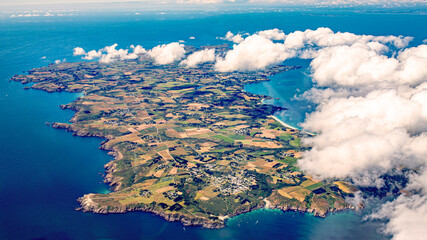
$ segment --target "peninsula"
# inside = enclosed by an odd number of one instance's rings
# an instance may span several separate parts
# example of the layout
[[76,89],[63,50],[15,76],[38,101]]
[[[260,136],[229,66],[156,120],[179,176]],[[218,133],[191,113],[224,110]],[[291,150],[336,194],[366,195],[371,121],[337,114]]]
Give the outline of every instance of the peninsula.
[[[143,211],[155,213],[170,221],[179,221],[186,225],[195,225],[211,228],[223,228],[227,218],[263,207],[310,212],[318,216],[325,216],[328,212],[352,208],[344,199],[357,189],[345,182],[319,181],[299,171],[298,160],[307,148],[301,145],[300,138],[306,134],[286,126],[270,116],[282,108],[264,104],[260,100],[269,97],[251,94],[243,90],[245,84],[268,81],[268,76],[296,68],[281,65],[254,72],[216,72],[212,63],[205,63],[196,68],[186,68],[177,64],[157,65],[148,56],[142,55],[137,59],[104,64],[96,62],[59,63],[31,70],[26,74],[13,76],[12,80],[26,84],[32,83],[31,88],[52,92],[56,91],[81,92],[85,94],[73,102],[60,107],[76,111],[69,123],[52,123],[53,127],[68,130],[79,136],[93,136],[105,138],[101,146],[116,158],[106,165],[105,182],[111,185],[112,192],[104,194],[90,193],[79,198],[79,210],[97,213],[122,213],[130,211]],[[215,46],[217,51],[228,51],[226,46]],[[198,49],[188,46],[186,52],[190,54]]]

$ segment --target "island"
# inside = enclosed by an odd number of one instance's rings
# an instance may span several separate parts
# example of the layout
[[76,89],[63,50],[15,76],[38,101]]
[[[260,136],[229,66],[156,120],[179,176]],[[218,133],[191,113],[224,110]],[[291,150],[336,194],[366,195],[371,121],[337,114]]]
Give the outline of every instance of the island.
[[[225,226],[226,219],[255,209],[266,208],[310,212],[317,216],[323,216],[332,211],[355,208],[344,199],[358,190],[346,182],[332,179],[320,181],[303,173],[298,167],[298,160],[307,147],[301,145],[301,138],[308,135],[281,122],[271,115],[283,108],[261,103],[267,96],[260,96],[244,91],[244,85],[268,80],[269,76],[298,67],[279,65],[262,70],[250,72],[216,72],[213,63],[200,64],[197,68],[187,68],[178,64],[158,65],[147,55],[141,55],[138,59],[121,61],[107,64],[95,62],[66,62],[33,69],[22,75],[15,75],[11,80],[29,84],[31,88],[51,92],[62,91],[83,93],[81,97],[61,108],[74,110],[75,114],[69,123],[51,123],[53,127],[67,130],[79,136],[93,136],[105,139],[100,147],[114,156],[114,160],[105,165],[105,182],[111,186],[111,193],[89,193],[78,199],[79,205],[78,210],[102,214],[136,211],[151,212],[170,221],[179,221],[186,225],[202,226],[208,228],[220,228]],[[186,47],[186,54],[202,49],[215,47],[218,52],[228,52],[227,46]]]

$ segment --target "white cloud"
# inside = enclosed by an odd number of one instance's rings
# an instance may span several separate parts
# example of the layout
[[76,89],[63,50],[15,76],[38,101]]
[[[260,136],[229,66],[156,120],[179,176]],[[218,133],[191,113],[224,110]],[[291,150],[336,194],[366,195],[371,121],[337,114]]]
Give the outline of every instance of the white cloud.
[[[385,62],[381,60],[388,57],[378,54],[389,50],[389,46],[396,48],[405,48],[412,39],[412,37],[359,35],[346,32],[334,32],[328,28],[319,28],[315,30],[297,31],[287,34],[278,29],[272,29],[259,32],[250,36],[245,39],[240,35],[235,35],[229,31],[223,39],[229,40],[239,44],[233,46],[233,50],[229,51],[226,55],[224,59],[219,59],[217,66],[217,71],[256,70],[271,65],[279,63],[291,57],[297,57],[307,59],[316,58],[321,51],[325,52],[328,47],[351,48],[356,56],[358,50],[362,50],[366,58],[370,58],[371,61],[360,68],[359,70],[366,69],[365,74],[371,74],[373,78],[380,78],[385,74],[378,71],[372,73],[368,69],[370,64],[376,64],[376,61],[385,64],[393,64],[393,59]],[[352,59],[349,52],[346,56],[342,56],[343,60],[347,60]],[[358,66],[357,62],[352,65]],[[331,81],[330,78],[324,81]],[[345,48],[342,52],[347,52]],[[272,40],[279,41],[274,43]],[[333,59],[335,62],[340,60]],[[318,62],[324,62],[318,59]],[[345,66],[348,68],[352,66]]]
[[375,174],[382,174],[398,166],[422,162],[409,157],[415,154],[408,146],[413,142],[410,133],[418,133],[427,130],[427,115],[423,110],[425,104],[412,100],[418,94],[427,94],[427,89],[422,90],[415,90],[408,96],[403,96],[395,90],[388,90],[374,91],[363,97],[351,97],[331,98],[320,104],[314,113],[308,116],[302,126],[306,129],[320,133],[317,136],[303,140],[307,144],[313,146],[312,150],[304,153],[304,157],[299,163],[301,168],[321,177],[358,177],[358,175]]
[[180,65],[183,65],[187,67],[196,67],[198,64],[207,62],[211,62],[215,60],[215,49],[205,49],[193,53],[180,63]]
[[412,37],[392,36],[383,36],[361,35],[357,35],[352,33],[346,32],[338,32],[334,33],[331,29],[327,28],[319,28],[315,30],[306,29],[304,32],[300,31],[296,31],[291,33],[286,36],[285,45],[287,48],[294,49],[301,49],[309,47],[318,47],[325,48],[323,47],[342,46],[344,45],[349,46],[353,45],[357,43],[364,44],[371,42],[376,42],[384,44],[392,44],[398,48],[402,48],[407,46],[409,42],[413,39]]
[[73,49],[73,56],[76,56],[85,55],[86,53],[84,49],[80,47],[77,47]]
[[114,45],[104,47],[104,48],[97,50],[93,50],[86,52],[82,47],[77,47],[73,49],[73,56],[81,56],[83,55],[82,59],[89,60],[98,59],[99,62],[104,63],[110,63],[115,61],[135,59],[139,57],[137,55],[146,53],[145,49],[139,45],[135,46],[131,45],[132,52],[129,51],[129,49],[115,49],[119,44],[112,44]]
[[110,46],[107,46],[98,50],[93,50],[86,52],[83,48],[79,47],[74,48],[73,53],[74,56],[79,56],[83,55],[82,59],[91,60],[98,59],[99,62],[104,63],[109,63],[117,61],[137,59],[139,55],[147,54],[153,58],[157,64],[168,64],[181,59],[185,53],[184,45],[177,43],[171,43],[169,44],[159,45],[148,51],[139,45],[131,45],[129,49],[116,49],[119,44],[114,44]]
[[340,178],[349,177],[358,185],[381,186],[383,183],[379,176],[401,166],[419,170],[408,177],[410,182],[405,189],[410,195],[403,195],[381,207],[379,211],[371,215],[372,219],[384,219],[388,221],[384,229],[384,233],[393,235],[393,239],[422,239],[427,233],[425,229],[427,208],[427,176],[426,171],[427,163],[427,44],[396,51],[392,50],[384,45],[392,45],[396,48],[405,48],[411,38],[389,36],[379,37],[346,33],[331,33],[327,28],[302,32],[289,33],[284,44],[297,51],[314,48],[313,59],[310,66],[315,87],[302,95],[320,104],[315,111],[309,115],[301,126],[306,130],[319,133],[302,141],[313,148],[305,153],[299,163],[301,169],[321,178],[336,177]]
[[395,200],[383,205],[379,212],[371,215],[369,219],[386,219],[388,222],[382,232],[393,236],[392,240],[423,240],[427,234],[427,197],[418,195],[409,196],[401,195]]
[[385,233],[393,235],[393,239],[422,239],[426,236],[427,189],[427,45],[423,45],[407,48],[412,37],[359,35],[346,32],[334,32],[326,27],[314,30],[296,31],[286,35],[279,30],[270,30],[262,31],[248,37],[234,46],[224,57],[217,59],[215,66],[218,71],[255,70],[279,63],[291,57],[313,59],[310,65],[314,87],[300,96],[306,98],[319,104],[315,111],[309,115],[301,126],[309,132],[317,132],[316,136],[303,139],[304,143],[312,148],[304,153],[302,159],[297,162],[301,169],[320,178],[351,178],[354,183],[358,185],[381,187],[384,183],[380,176],[402,166],[418,170],[409,176],[409,183],[405,189],[408,195],[403,195],[385,205],[370,217],[386,219]]
[[65,59],[61,59],[63,60],[57,59],[59,60],[55,60],[54,63],[57,64],[62,63],[60,62],[64,62],[67,60]]
[[258,32],[258,35],[262,36],[269,39],[276,40],[284,40],[286,36],[284,32],[283,31],[276,28],[275,29],[271,29]]
[[82,59],[89,60],[93,60],[93,59],[101,57],[102,53],[102,51],[101,50],[95,51],[96,50],[92,50],[88,52]]
[[235,43],[239,43],[243,41],[244,39],[241,34],[236,34],[236,35],[229,31],[228,31],[225,36],[226,37],[222,37],[219,39],[230,41]]
[[156,63],[161,65],[165,64],[169,64],[181,59],[184,57],[185,53],[184,45],[180,44],[176,42],[172,42],[174,43],[160,45],[155,47],[147,52],[152,57],[153,57]]
[[288,52],[283,44],[275,43],[269,39],[259,35],[255,34],[248,37],[238,45],[234,45],[232,50],[229,51],[223,59],[218,59],[215,65],[216,70],[225,72],[238,70],[241,71],[248,71],[261,69],[271,65],[279,63],[293,56],[293,54]]
[[138,55],[140,54],[144,54],[148,52],[142,47],[143,46],[137,45],[138,46],[131,45],[130,47],[133,51],[133,53]]
[[127,48],[126,50],[122,49],[116,50],[116,47],[119,45],[117,44],[113,44],[113,45],[105,47],[103,51],[107,53],[100,56],[99,62],[104,63],[110,63],[119,60],[126,60],[135,59],[138,57],[137,54],[133,53],[129,53],[129,51]]

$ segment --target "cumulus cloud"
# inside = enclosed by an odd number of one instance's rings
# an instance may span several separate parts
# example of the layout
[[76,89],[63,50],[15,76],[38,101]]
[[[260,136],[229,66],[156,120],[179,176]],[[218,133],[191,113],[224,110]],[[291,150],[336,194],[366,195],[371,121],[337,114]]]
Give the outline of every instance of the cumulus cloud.
[[[376,64],[376,61],[385,64],[393,64],[394,60],[390,59],[387,63],[380,60],[388,57],[377,54],[390,51],[390,48],[399,49],[406,47],[412,39],[411,37],[393,36],[383,36],[361,35],[345,32],[334,32],[328,28],[319,28],[315,30],[297,31],[287,34],[278,29],[271,29],[258,32],[244,39],[241,35],[235,35],[230,32],[223,38],[239,44],[234,45],[232,50],[227,53],[224,59],[219,59],[216,66],[218,71],[244,71],[260,69],[270,65],[277,64],[289,58],[296,57],[307,59],[317,58],[321,51],[326,55],[325,50],[333,47],[342,48],[342,52],[347,52],[346,47],[351,48],[354,55],[361,49],[366,58],[370,58],[371,61],[360,68],[360,70],[368,69],[370,64]],[[370,77],[380,78],[384,73],[377,72]],[[349,51],[347,55],[342,57],[345,60],[351,59]],[[416,54],[408,53],[415,60]],[[356,62],[352,65],[358,66]],[[324,62],[318,59],[318,62]],[[339,61],[335,57],[334,60]],[[394,67],[402,67],[403,65]]]
[[187,67],[196,67],[198,64],[208,62],[213,62],[215,59],[215,49],[205,49],[193,53],[180,63],[180,65],[183,65]]
[[138,57],[137,54],[133,53],[129,53],[129,51],[127,48],[126,50],[122,49],[117,50],[116,47],[119,45],[117,44],[113,44],[113,45],[105,47],[103,51],[107,53],[101,55],[99,61],[102,63],[110,63],[119,60],[124,60],[135,59]]
[[287,48],[300,52],[296,55],[302,58],[304,51],[310,50],[309,58],[313,58],[310,66],[315,87],[302,95],[319,104],[315,111],[309,115],[301,125],[304,130],[318,133],[314,137],[302,139],[304,143],[312,148],[304,153],[299,165],[303,170],[320,178],[351,178],[354,183],[359,185],[380,187],[383,183],[380,176],[402,166],[418,170],[409,176],[409,183],[405,189],[409,194],[400,196],[396,199],[382,206],[378,211],[371,215],[369,219],[384,219],[388,221],[384,228],[384,233],[392,235],[394,239],[422,239],[427,233],[425,229],[426,221],[425,216],[427,208],[427,175],[425,170],[427,161],[427,45],[420,45],[416,47],[406,48],[411,38],[388,36],[357,35],[349,33],[332,33],[328,28],[287,34],[284,44]]
[[80,47],[77,47],[73,49],[73,56],[76,56],[85,55],[86,53],[84,49]]
[[59,60],[55,60],[54,63],[57,64],[62,63],[60,62],[64,62],[67,60],[65,59],[60,60],[62,59],[57,59]]
[[136,46],[132,45],[130,47],[133,51],[134,54],[143,54],[147,53],[146,49],[139,45]]
[[271,40],[259,35],[255,34],[248,37],[241,43],[233,46],[233,49],[228,52],[224,58],[218,59],[215,65],[216,70],[224,72],[240,70],[238,71],[248,71],[261,69],[274,64],[280,63],[289,58],[293,57],[293,54],[287,51],[284,45],[279,43],[275,43]]
[[92,60],[96,58],[98,58],[102,56],[102,52],[101,50],[95,51],[96,50],[92,50],[90,51],[86,54],[85,55],[83,58],[83,59],[88,60]]
[[233,34],[232,32],[228,31],[225,36],[226,37],[222,37],[219,39],[230,41],[235,43],[239,43],[243,41],[244,39],[241,34]]
[[258,35],[262,36],[269,39],[276,40],[284,40],[286,35],[285,34],[283,31],[276,28],[275,29],[271,29],[258,32]]
[[318,104],[316,110],[308,116],[301,126],[304,130],[318,133],[315,136],[303,139],[303,143],[311,147],[298,163],[302,170],[320,178],[350,178],[355,185],[381,187],[384,183],[380,176],[394,171],[404,166],[416,170],[408,176],[409,182],[404,190],[408,193],[393,200],[371,215],[370,219],[385,219],[384,233],[393,235],[393,239],[421,239],[427,234],[425,217],[427,208],[427,48],[425,44],[407,48],[413,37],[359,35],[346,32],[334,32],[328,28],[319,28],[315,30],[296,31],[286,34],[277,29],[258,32],[242,40],[216,62],[215,66],[218,71],[247,71],[261,69],[293,57],[311,59],[310,68],[314,87],[300,96]]
[[139,45],[135,46],[131,45],[132,52],[128,49],[115,49],[119,44],[112,44],[114,45],[104,47],[104,48],[97,50],[93,50],[86,52],[83,48],[79,47],[73,48],[73,56],[82,56],[82,59],[91,60],[98,59],[99,62],[104,63],[110,63],[115,61],[124,60],[137,59],[139,54],[144,54],[147,52],[144,48]]
[[181,59],[184,57],[185,53],[184,45],[176,42],[172,42],[174,43],[160,45],[155,47],[147,52],[154,59],[156,63],[161,65],[165,64],[169,64]]
[[331,29],[327,28],[319,28],[315,30],[308,29],[303,32],[301,31],[296,31],[292,33],[288,34],[287,39],[286,37],[285,45],[290,48],[302,48],[307,45],[323,47],[337,46],[344,45],[351,45],[357,43],[379,42],[382,43],[392,43],[400,48],[405,47],[412,39],[411,37],[393,36],[384,36],[362,35],[357,35],[352,33],[346,32],[338,32],[334,33]]
[[91,60],[98,59],[99,62],[104,63],[109,63],[117,61],[137,59],[139,55],[148,55],[152,57],[157,64],[168,64],[178,60],[182,59],[185,53],[184,45],[175,42],[175,43],[166,44],[157,46],[152,49],[147,51],[146,49],[139,45],[131,45],[129,49],[116,49],[119,44],[114,44],[110,46],[107,46],[98,50],[93,50],[86,52],[82,47],[77,47],[73,49],[73,56],[82,56],[82,59]]
[[401,195],[395,200],[383,205],[380,211],[372,215],[367,219],[387,219],[389,220],[382,232],[389,235],[392,235],[394,240],[423,240],[427,234],[427,217],[427,197],[418,195],[408,196]]

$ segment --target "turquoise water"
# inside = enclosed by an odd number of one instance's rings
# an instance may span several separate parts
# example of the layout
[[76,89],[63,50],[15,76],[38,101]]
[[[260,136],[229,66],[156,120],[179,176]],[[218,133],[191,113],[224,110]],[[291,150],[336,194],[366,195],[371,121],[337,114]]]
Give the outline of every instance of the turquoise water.
[[316,106],[308,101],[301,100],[297,100],[299,95],[311,88],[313,85],[310,78],[310,72],[308,68],[309,64],[309,60],[304,60],[295,59],[287,61],[289,65],[304,66],[301,68],[281,73],[270,77],[271,81],[246,85],[245,90],[252,93],[266,95],[274,98],[272,99],[266,99],[263,103],[276,105],[287,109],[285,110],[276,112],[274,115],[291,126],[299,128],[299,123],[304,121],[306,115],[314,110]]
[[[379,223],[366,223],[361,221],[361,213],[346,212],[329,216],[323,219],[306,214],[265,210],[242,215],[230,220],[225,229],[213,230],[190,227],[185,228],[179,223],[171,223],[149,213],[134,213],[114,215],[99,215],[74,211],[78,205],[75,199],[86,193],[107,191],[107,187],[102,182],[103,165],[112,158],[98,148],[101,139],[75,137],[66,131],[49,128],[45,123],[54,121],[67,122],[74,112],[61,110],[58,106],[72,101],[78,95],[66,93],[49,93],[33,90],[23,90],[21,84],[8,82],[10,77],[25,70],[46,65],[58,59],[77,61],[72,55],[72,49],[77,46],[88,49],[98,49],[117,42],[123,48],[133,44],[140,44],[147,48],[160,44],[185,39],[189,45],[219,44],[223,42],[215,38],[229,31],[251,32],[272,28],[282,29],[286,32],[308,28],[327,27],[337,30],[368,34],[385,35],[390,34],[416,36],[415,43],[419,43],[427,37],[425,32],[420,31],[427,21],[427,16],[404,14],[372,14],[341,12],[331,12],[327,14],[312,12],[256,13],[222,14],[211,13],[208,17],[196,14],[152,15],[100,15],[77,17],[9,19],[0,19],[0,222],[0,239],[171,239],[295,239],[379,239],[383,237],[376,232]],[[303,65],[302,69],[288,72],[272,77],[273,81],[247,86],[247,90],[281,98],[273,102],[290,109],[279,116],[294,125],[303,120],[306,112],[313,110],[304,103],[292,100],[293,96],[309,88],[311,84],[306,75],[308,62],[292,61],[287,64]],[[191,36],[195,36],[196,40],[187,40]]]

